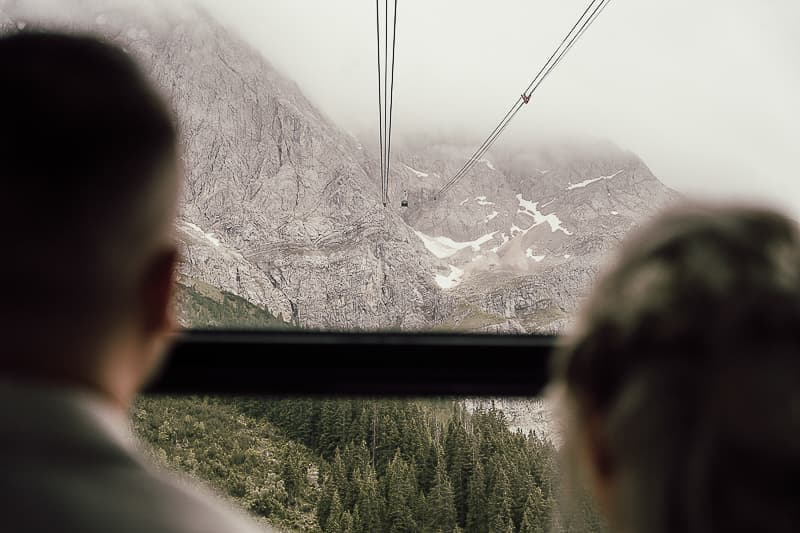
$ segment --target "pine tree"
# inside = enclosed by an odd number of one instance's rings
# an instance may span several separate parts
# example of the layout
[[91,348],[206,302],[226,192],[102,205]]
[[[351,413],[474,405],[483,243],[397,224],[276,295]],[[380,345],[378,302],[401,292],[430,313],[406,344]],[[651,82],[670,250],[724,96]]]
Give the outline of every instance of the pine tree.
[[326,533],[342,533],[342,519],[343,509],[338,491],[334,490],[331,500],[329,515],[322,530]]
[[354,514],[354,533],[372,533],[383,529],[381,506],[378,483],[378,481],[374,470],[369,463],[363,473],[359,472],[358,494]]
[[515,523],[521,523],[528,498],[537,488],[529,469],[527,459],[522,452],[521,448],[524,444],[517,442],[515,446],[505,455],[508,457],[508,466],[505,470],[509,479],[511,502],[511,515]]
[[427,515],[426,526],[429,531],[437,531],[448,532],[453,530],[457,525],[454,493],[445,466],[443,457],[441,457],[437,466],[433,486],[427,498]]
[[419,473],[419,487],[425,494],[429,493],[433,485],[436,474],[436,470],[440,460],[440,457],[444,455],[444,450],[437,442],[428,447],[424,461],[422,463],[418,463],[420,468]]
[[543,496],[541,490],[536,486],[527,499],[521,522],[519,533],[544,533],[547,529],[549,518],[546,508],[543,501]]
[[316,427],[317,421],[314,411],[314,404],[313,400],[308,399],[286,400],[292,404],[291,413],[293,429],[290,434],[308,446],[313,447],[317,445],[316,438],[317,429]]
[[331,466],[330,477],[341,499],[342,503],[345,508],[351,508],[353,492],[348,474],[347,466],[341,453],[338,448],[334,452],[334,458]]
[[345,400],[327,400],[322,402],[320,413],[320,425],[319,448],[324,457],[331,458],[337,448],[344,448],[348,422],[348,407]]
[[421,531],[426,533],[432,531],[427,525],[429,517],[428,513],[429,513],[428,501],[424,493],[421,490],[416,496],[412,504],[414,521],[419,525]]
[[344,511],[341,516],[341,521],[340,519],[341,526],[340,533],[353,533],[353,519],[349,511]]
[[511,519],[511,503],[508,480],[504,470],[500,466],[497,470],[492,488],[489,495],[488,510],[488,527],[487,531],[490,533],[507,533],[509,523],[511,523],[513,532],[513,523]]
[[391,533],[411,533],[419,530],[415,518],[417,490],[415,476],[413,470],[401,456],[398,450],[388,466],[387,470],[384,494],[387,502],[386,521],[386,529]]
[[333,495],[335,491],[335,484],[330,479],[326,479],[322,486],[322,489],[317,503],[316,512],[317,521],[323,531],[325,531],[330,514],[333,500]]
[[480,461],[475,466],[469,483],[468,506],[466,521],[466,533],[484,533],[488,528],[487,499],[487,489],[484,469]]
[[292,445],[281,463],[281,478],[284,482],[284,486],[287,492],[289,505],[294,505],[302,493],[306,483],[307,467],[302,457],[295,449]]
[[467,416],[464,410],[460,405],[455,405],[453,415],[448,423],[445,439],[445,452],[450,479],[454,490],[457,518],[459,524],[464,524],[466,520],[469,479],[471,476],[473,447],[466,430],[467,422]]
[[371,465],[371,454],[364,440],[360,440],[357,445],[352,445],[352,459],[351,464],[353,470],[358,469],[364,472],[368,464]]
[[377,417],[377,425],[376,442],[374,447],[375,455],[376,470],[379,474],[384,473],[395,452],[399,449],[399,433],[396,416],[390,413],[395,410],[390,403],[389,407],[384,408],[383,412]]

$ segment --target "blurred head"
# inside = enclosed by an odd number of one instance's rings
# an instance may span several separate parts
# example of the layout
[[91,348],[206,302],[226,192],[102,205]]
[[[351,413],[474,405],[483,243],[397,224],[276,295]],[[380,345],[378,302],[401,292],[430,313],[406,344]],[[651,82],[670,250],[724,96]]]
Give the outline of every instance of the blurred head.
[[771,211],[754,208],[700,206],[664,214],[626,242],[614,266],[602,276],[558,358],[558,375],[566,390],[573,421],[569,440],[579,452],[598,501],[615,530],[630,532],[663,532],[800,531],[800,510],[796,498],[796,480],[800,474],[800,238],[797,223]]
[[4,104],[0,129],[0,178],[3,192],[0,225],[3,229],[4,260],[0,263],[0,277],[5,283],[0,311],[0,377],[83,383],[125,405],[159,361],[172,321],[170,298],[177,250],[172,235],[180,182],[175,125],[164,103],[126,53],[95,38],[54,34],[24,33],[0,38],[0,99]]

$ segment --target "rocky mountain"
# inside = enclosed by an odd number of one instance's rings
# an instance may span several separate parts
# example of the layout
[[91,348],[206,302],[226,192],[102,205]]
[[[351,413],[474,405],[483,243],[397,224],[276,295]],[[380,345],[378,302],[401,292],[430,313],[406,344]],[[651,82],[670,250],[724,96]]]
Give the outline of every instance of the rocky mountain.
[[[178,229],[185,255],[180,272],[187,286],[210,286],[249,302],[285,322],[321,329],[446,329],[513,332],[556,331],[562,328],[594,279],[602,258],[631,228],[677,196],[657,180],[639,158],[608,143],[596,141],[533,143],[491,152],[449,194],[434,200],[435,193],[459,168],[474,147],[442,140],[403,146],[393,155],[391,205],[384,209],[380,200],[377,148],[339,129],[257,51],[201,10],[188,6],[165,8],[154,3],[92,0],[68,1],[69,15],[49,16],[27,12],[22,1],[0,0],[1,31],[21,31],[40,24],[101,33],[138,58],[175,108],[182,132],[186,184]],[[401,209],[398,201],[407,191],[410,207]]]
[[456,297],[458,305],[447,319],[456,326],[484,323],[481,329],[513,331],[559,331],[587,291],[605,257],[634,226],[679,197],[658,181],[638,157],[607,142],[585,140],[516,147],[510,151],[488,154],[463,180],[438,201],[431,201],[441,184],[440,175],[451,176],[466,156],[450,146],[436,145],[414,150],[415,169],[409,167],[398,186],[413,192],[415,199],[405,218],[432,254],[441,261],[437,283]]

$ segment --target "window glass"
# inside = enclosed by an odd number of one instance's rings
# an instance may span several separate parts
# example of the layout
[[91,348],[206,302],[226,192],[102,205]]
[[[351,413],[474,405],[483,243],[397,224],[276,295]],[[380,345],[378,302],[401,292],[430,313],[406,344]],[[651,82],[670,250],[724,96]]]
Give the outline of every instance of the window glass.
[[133,425],[160,466],[181,471],[219,491],[257,519],[288,531],[305,532],[447,531],[489,532],[602,531],[602,525],[585,492],[565,499],[565,480],[560,467],[561,435],[543,401],[504,399],[439,400],[284,399],[199,397],[143,397],[132,410]]
[[[609,4],[534,93],[522,93],[585,8],[584,0],[521,4],[517,2],[400,2],[397,15],[390,165],[384,195],[379,130],[377,38],[395,26],[377,23],[373,5],[353,0],[297,2],[270,0],[176,2],[3,0],[0,4],[0,32],[26,31],[41,24],[103,34],[138,58],[175,109],[181,128],[185,184],[177,233],[183,252],[178,303],[181,324],[186,327],[289,328],[537,333],[562,331],[589,290],[605,258],[630,231],[668,204],[686,202],[687,195],[772,202],[796,215],[800,209],[800,189],[793,158],[800,135],[800,72],[797,68],[797,2],[641,1]],[[521,93],[529,99],[498,139],[451,187],[447,186]]]
[[[0,33],[24,31],[41,26],[102,34],[137,57],[171,104],[181,127],[185,184],[176,231],[182,252],[176,303],[182,327],[548,333],[561,331],[570,321],[608,255],[630,231],[667,206],[695,197],[767,202],[799,215],[800,193],[794,158],[800,134],[798,3],[788,0],[757,2],[637,0],[610,4],[487,151],[469,160],[534,77],[588,2],[488,2],[481,0],[398,2],[392,148],[385,194],[382,185],[378,89],[375,14],[370,2],[265,0],[177,2],[0,0]],[[331,400],[198,397],[143,397],[132,410],[133,425],[159,463],[204,481],[258,518],[291,531],[601,531],[601,526],[587,498],[564,510],[558,497],[568,475],[559,469],[560,432],[547,405],[536,399]]]

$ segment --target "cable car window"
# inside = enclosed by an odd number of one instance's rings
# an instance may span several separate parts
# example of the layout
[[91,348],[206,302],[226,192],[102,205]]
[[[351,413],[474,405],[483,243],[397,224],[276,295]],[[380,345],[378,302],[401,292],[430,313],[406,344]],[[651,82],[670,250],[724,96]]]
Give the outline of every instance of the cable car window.
[[794,139],[799,139],[795,34],[786,22],[796,15],[791,3],[707,3],[708,16],[700,16],[692,3],[573,1],[521,7],[505,1],[489,8],[480,2],[458,3],[378,2],[378,7],[352,2],[223,2],[203,0],[198,3],[66,2],[61,10],[40,2],[3,1],[0,23],[5,31],[26,31],[42,23],[104,34],[141,60],[175,108],[182,130],[186,183],[177,235],[184,247],[177,307],[185,327],[553,333],[564,329],[610,251],[632,229],[686,194],[766,200],[798,212],[800,193],[792,176]]
[[185,472],[220,491],[260,520],[288,531],[550,531],[554,519],[581,531],[598,531],[599,519],[589,505],[579,511],[560,507],[559,442],[549,412],[538,402],[527,400],[452,399],[398,400],[285,398],[280,399],[169,396],[140,398],[132,412],[135,429],[150,445],[150,452],[160,464]]
[[[173,106],[181,131],[185,183],[176,235],[183,249],[175,303],[182,328],[510,334],[550,334],[564,332],[608,255],[625,235],[668,205],[684,202],[687,195],[766,202],[800,215],[800,181],[793,178],[800,127],[797,8],[794,2],[730,2],[573,0],[556,2],[389,2],[256,0],[177,2],[0,0],[0,33],[53,27],[103,35],[138,59]],[[132,411],[133,424],[161,462],[205,480],[260,518],[293,531],[494,531],[601,530],[590,504],[558,514],[558,428],[550,405],[539,399],[516,400],[484,398],[386,399],[144,396]]]

